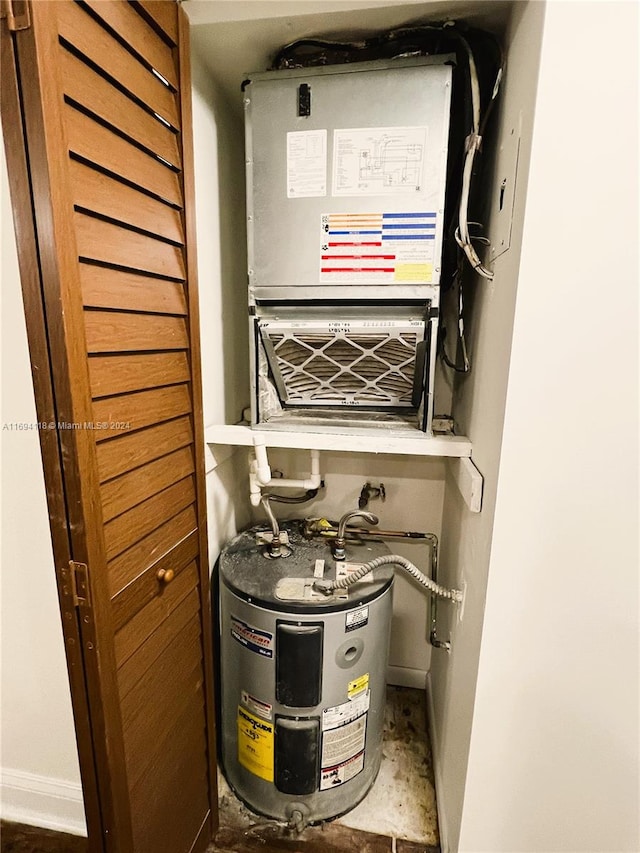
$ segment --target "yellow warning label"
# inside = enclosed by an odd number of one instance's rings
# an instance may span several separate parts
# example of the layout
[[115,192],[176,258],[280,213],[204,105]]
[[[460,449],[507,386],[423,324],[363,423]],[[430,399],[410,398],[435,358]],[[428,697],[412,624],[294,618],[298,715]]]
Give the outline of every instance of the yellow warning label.
[[349,682],[347,691],[349,699],[351,699],[367,690],[369,685],[369,673],[365,673],[365,674]]
[[427,263],[418,263],[414,264],[408,263],[397,263],[395,268],[394,281],[417,282],[431,282],[432,278],[432,265]]
[[238,707],[237,727],[238,739],[238,760],[241,765],[255,775],[270,782],[274,780],[274,725],[255,716],[242,707]]

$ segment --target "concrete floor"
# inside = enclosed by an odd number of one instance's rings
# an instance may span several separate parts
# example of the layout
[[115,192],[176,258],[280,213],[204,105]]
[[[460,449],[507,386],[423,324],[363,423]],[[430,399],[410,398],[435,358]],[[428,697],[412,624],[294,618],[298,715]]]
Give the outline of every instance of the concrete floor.
[[[424,691],[395,687],[387,687],[382,763],[377,779],[367,797],[353,810],[327,826],[338,826],[392,839],[391,849],[396,849],[396,843],[401,841],[414,842],[420,850],[438,848],[439,837],[433,772],[426,718],[426,697]],[[251,812],[234,795],[223,776],[219,774],[220,825],[227,830],[242,830],[246,839],[248,835],[258,839],[264,831],[275,832],[275,823]]]
[[439,838],[433,770],[426,718],[426,695],[423,691],[388,686],[386,704],[382,762],[376,782],[366,798],[354,809],[337,821],[344,825],[400,839],[409,840],[433,846],[439,844]]

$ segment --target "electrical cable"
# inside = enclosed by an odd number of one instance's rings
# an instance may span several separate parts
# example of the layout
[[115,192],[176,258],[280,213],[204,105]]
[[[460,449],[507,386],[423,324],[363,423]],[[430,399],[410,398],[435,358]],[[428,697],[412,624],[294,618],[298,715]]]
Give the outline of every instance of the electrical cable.
[[446,588],[435,582],[422,573],[416,566],[407,559],[398,555],[385,555],[374,559],[361,566],[354,572],[343,578],[331,581],[325,580],[316,580],[312,587],[328,596],[338,589],[346,589],[359,581],[368,573],[383,565],[397,565],[408,573],[432,594],[459,604],[463,601],[463,592],[459,590]]
[[317,489],[306,490],[305,494],[292,496],[276,495],[270,492],[267,496],[270,501],[288,504],[299,504],[307,502],[313,499],[317,496],[319,490]]
[[[500,44],[491,33],[470,27],[463,22],[449,21],[399,28],[355,42],[335,42],[319,38],[304,38],[285,45],[275,56],[271,68],[278,69],[354,62],[374,59],[421,55],[432,55],[454,49],[460,62],[460,53],[465,57],[469,78],[469,99],[471,103],[470,127],[466,135],[461,156],[461,176],[455,228],[447,227],[446,232],[476,272],[487,280],[493,280],[493,272],[484,265],[473,245],[474,241],[484,242],[483,238],[470,235],[469,208],[476,156],[481,149],[484,132],[499,91],[504,69],[504,56]],[[476,54],[482,48],[482,81]],[[317,48],[316,52],[301,56],[300,52],[306,48]],[[467,351],[462,327],[460,332],[463,354]],[[455,49],[452,40],[462,47],[462,51]],[[483,98],[487,102],[483,111]],[[488,87],[492,84],[490,95]]]

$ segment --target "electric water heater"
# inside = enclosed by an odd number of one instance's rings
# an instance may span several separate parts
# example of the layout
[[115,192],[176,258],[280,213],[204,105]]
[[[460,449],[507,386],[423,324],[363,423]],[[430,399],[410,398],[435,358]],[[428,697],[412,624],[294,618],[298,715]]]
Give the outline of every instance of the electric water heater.
[[223,771],[236,794],[255,812],[303,826],[336,817],[354,807],[366,794],[376,778],[381,760],[388,648],[391,626],[393,566],[383,566],[350,587],[327,596],[313,588],[315,578],[336,579],[349,572],[354,563],[361,565],[390,551],[381,540],[349,544],[348,561],[335,561],[326,540],[307,540],[301,533],[302,522],[284,522],[290,555],[272,560],[257,528],[240,533],[222,552],[218,564],[220,611],[221,738]]

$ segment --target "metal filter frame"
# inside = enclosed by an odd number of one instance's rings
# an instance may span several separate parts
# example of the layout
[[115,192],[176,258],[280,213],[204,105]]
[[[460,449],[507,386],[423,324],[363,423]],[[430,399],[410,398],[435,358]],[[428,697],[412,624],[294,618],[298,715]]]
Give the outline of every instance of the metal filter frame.
[[258,326],[269,364],[282,404],[289,406],[333,406],[413,408],[416,380],[417,348],[425,341],[426,321],[362,320],[339,322],[329,320],[292,322],[280,320],[259,320]]

